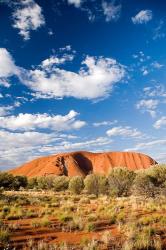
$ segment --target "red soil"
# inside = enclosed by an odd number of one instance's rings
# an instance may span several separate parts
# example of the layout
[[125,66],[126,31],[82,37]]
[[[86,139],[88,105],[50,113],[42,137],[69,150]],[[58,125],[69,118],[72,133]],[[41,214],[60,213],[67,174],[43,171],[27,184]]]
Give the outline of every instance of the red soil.
[[50,156],[46,157],[42,157],[34,160],[23,165],[17,168],[10,170],[11,173],[15,175],[24,175],[28,177],[42,176],[53,175],[62,175],[75,176],[79,175],[84,176],[91,172],[95,173],[104,174],[108,174],[112,168],[117,167],[125,167],[131,170],[135,170],[139,169],[148,168],[152,165],[158,164],[157,162],[148,156],[140,153],[130,152],[116,152],[94,153],[83,151],[78,152],[63,153]]

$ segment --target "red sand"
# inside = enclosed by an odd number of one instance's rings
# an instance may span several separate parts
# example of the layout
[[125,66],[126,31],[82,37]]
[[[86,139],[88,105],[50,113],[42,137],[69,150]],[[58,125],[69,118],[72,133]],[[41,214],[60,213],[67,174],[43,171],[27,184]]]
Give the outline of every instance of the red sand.
[[42,176],[53,175],[62,175],[75,176],[79,175],[84,176],[90,173],[108,174],[112,168],[117,167],[125,167],[129,169],[134,170],[148,168],[152,165],[158,164],[157,162],[148,156],[140,153],[130,152],[116,152],[94,153],[83,151],[78,152],[63,153],[50,156],[46,157],[42,157],[29,162],[17,168],[10,170],[11,173],[15,175],[24,175],[28,177]]

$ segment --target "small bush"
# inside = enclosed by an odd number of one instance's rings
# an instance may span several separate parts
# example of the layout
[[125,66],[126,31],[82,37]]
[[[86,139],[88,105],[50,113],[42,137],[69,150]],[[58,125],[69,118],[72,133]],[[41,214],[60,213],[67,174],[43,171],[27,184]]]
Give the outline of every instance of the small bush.
[[19,190],[21,188],[26,188],[28,183],[27,177],[25,176],[15,176],[13,180],[13,182],[12,186],[14,190]]
[[69,183],[69,178],[66,176],[57,176],[56,178],[55,176],[53,183],[53,187],[54,191],[60,192],[58,191],[64,191],[68,189]]
[[86,231],[91,232],[96,230],[96,226],[95,223],[89,222],[91,223],[86,224],[86,228],[85,226]]
[[10,234],[8,230],[6,229],[0,229],[0,243],[5,244],[3,243],[8,243],[10,236]]
[[131,171],[124,167],[124,168],[117,167],[112,169],[108,177],[109,187],[109,191],[112,196],[118,196],[116,197],[125,196],[129,195],[130,191],[130,187],[131,187],[134,180],[136,174],[132,171]]
[[163,186],[163,185],[166,181],[166,165],[162,164],[164,165],[157,165],[153,166],[150,168],[146,170],[147,175],[149,175],[152,179],[155,186],[159,187]]
[[154,186],[152,177],[151,177],[145,173],[141,172],[142,173],[138,173],[134,181],[132,189],[133,194],[137,196],[143,196],[147,198],[150,197],[154,198],[156,194],[156,190],[157,191],[155,186]]
[[38,187],[38,184],[37,177],[33,177],[33,178],[28,179],[28,186],[27,184],[28,189],[33,189]]
[[84,189],[84,184],[83,177],[79,176],[75,176],[71,178],[69,184],[69,189],[72,193],[76,194],[80,194],[83,189]]
[[107,178],[104,176],[93,174],[89,174],[91,175],[87,175],[84,181],[85,189],[89,194],[93,194],[97,196],[100,194],[106,194],[108,189],[108,185]]
[[69,215],[65,214],[61,214],[58,218],[61,222],[66,222],[74,220],[73,219],[73,217]]

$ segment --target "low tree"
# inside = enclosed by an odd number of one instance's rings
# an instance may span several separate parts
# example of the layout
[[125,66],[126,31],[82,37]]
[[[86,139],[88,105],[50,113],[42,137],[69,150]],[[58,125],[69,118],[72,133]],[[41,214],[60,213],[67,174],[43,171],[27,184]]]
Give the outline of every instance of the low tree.
[[13,180],[12,188],[15,190],[19,190],[22,186],[22,188],[26,188],[28,183],[27,177],[25,176],[15,176]]
[[37,177],[38,187],[39,189],[43,189],[48,190],[52,189],[54,185],[53,183],[54,183],[55,176],[43,176],[38,178]]
[[100,194],[106,194],[108,190],[108,182],[106,177],[101,175],[93,174],[89,174],[91,175],[87,175],[84,181],[85,189],[89,194],[95,194],[97,196]]
[[146,198],[152,197],[152,198],[156,196],[158,190],[155,186],[153,182],[153,178],[146,174],[146,172],[141,172],[137,174],[135,179],[133,183],[132,190],[132,194],[136,195],[137,196],[144,196]]
[[158,187],[162,187],[166,181],[166,165],[162,164],[158,165],[153,166],[146,170],[147,175],[148,175],[152,178],[154,185]]
[[65,176],[57,176],[54,178],[53,185],[53,189],[58,192],[61,191],[66,191],[64,190],[68,189],[69,183],[69,177]]
[[69,182],[69,189],[72,193],[76,194],[80,194],[81,192],[84,188],[84,182],[83,177],[79,176],[75,176],[71,178]]
[[31,177],[33,178],[29,178],[28,181],[28,186],[26,186],[30,189],[33,189],[38,188],[38,184],[37,177]]
[[5,189],[8,190],[12,189],[14,180],[14,176],[13,175],[6,172],[0,172],[0,187],[4,188],[5,191]]
[[131,171],[124,167],[117,167],[112,169],[108,177],[109,189],[109,193],[113,196],[118,196],[116,197],[125,196],[129,195],[132,184],[136,175],[133,171]]

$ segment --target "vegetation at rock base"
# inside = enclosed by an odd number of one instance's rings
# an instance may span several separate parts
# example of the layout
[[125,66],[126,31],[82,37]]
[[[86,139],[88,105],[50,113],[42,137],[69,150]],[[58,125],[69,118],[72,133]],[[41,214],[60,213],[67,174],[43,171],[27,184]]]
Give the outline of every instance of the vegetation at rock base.
[[160,250],[166,249],[165,237],[166,233],[166,178],[165,165],[159,165],[143,170],[135,171],[130,171],[125,168],[117,168],[112,170],[108,176],[93,174],[88,175],[84,178],[79,176],[70,177],[64,176],[55,176],[39,177],[28,179],[25,177],[15,177],[7,173],[0,173],[0,187],[1,191],[0,200],[0,249],[27,249],[51,249],[81,250],[92,249],[143,250],[147,249]]

